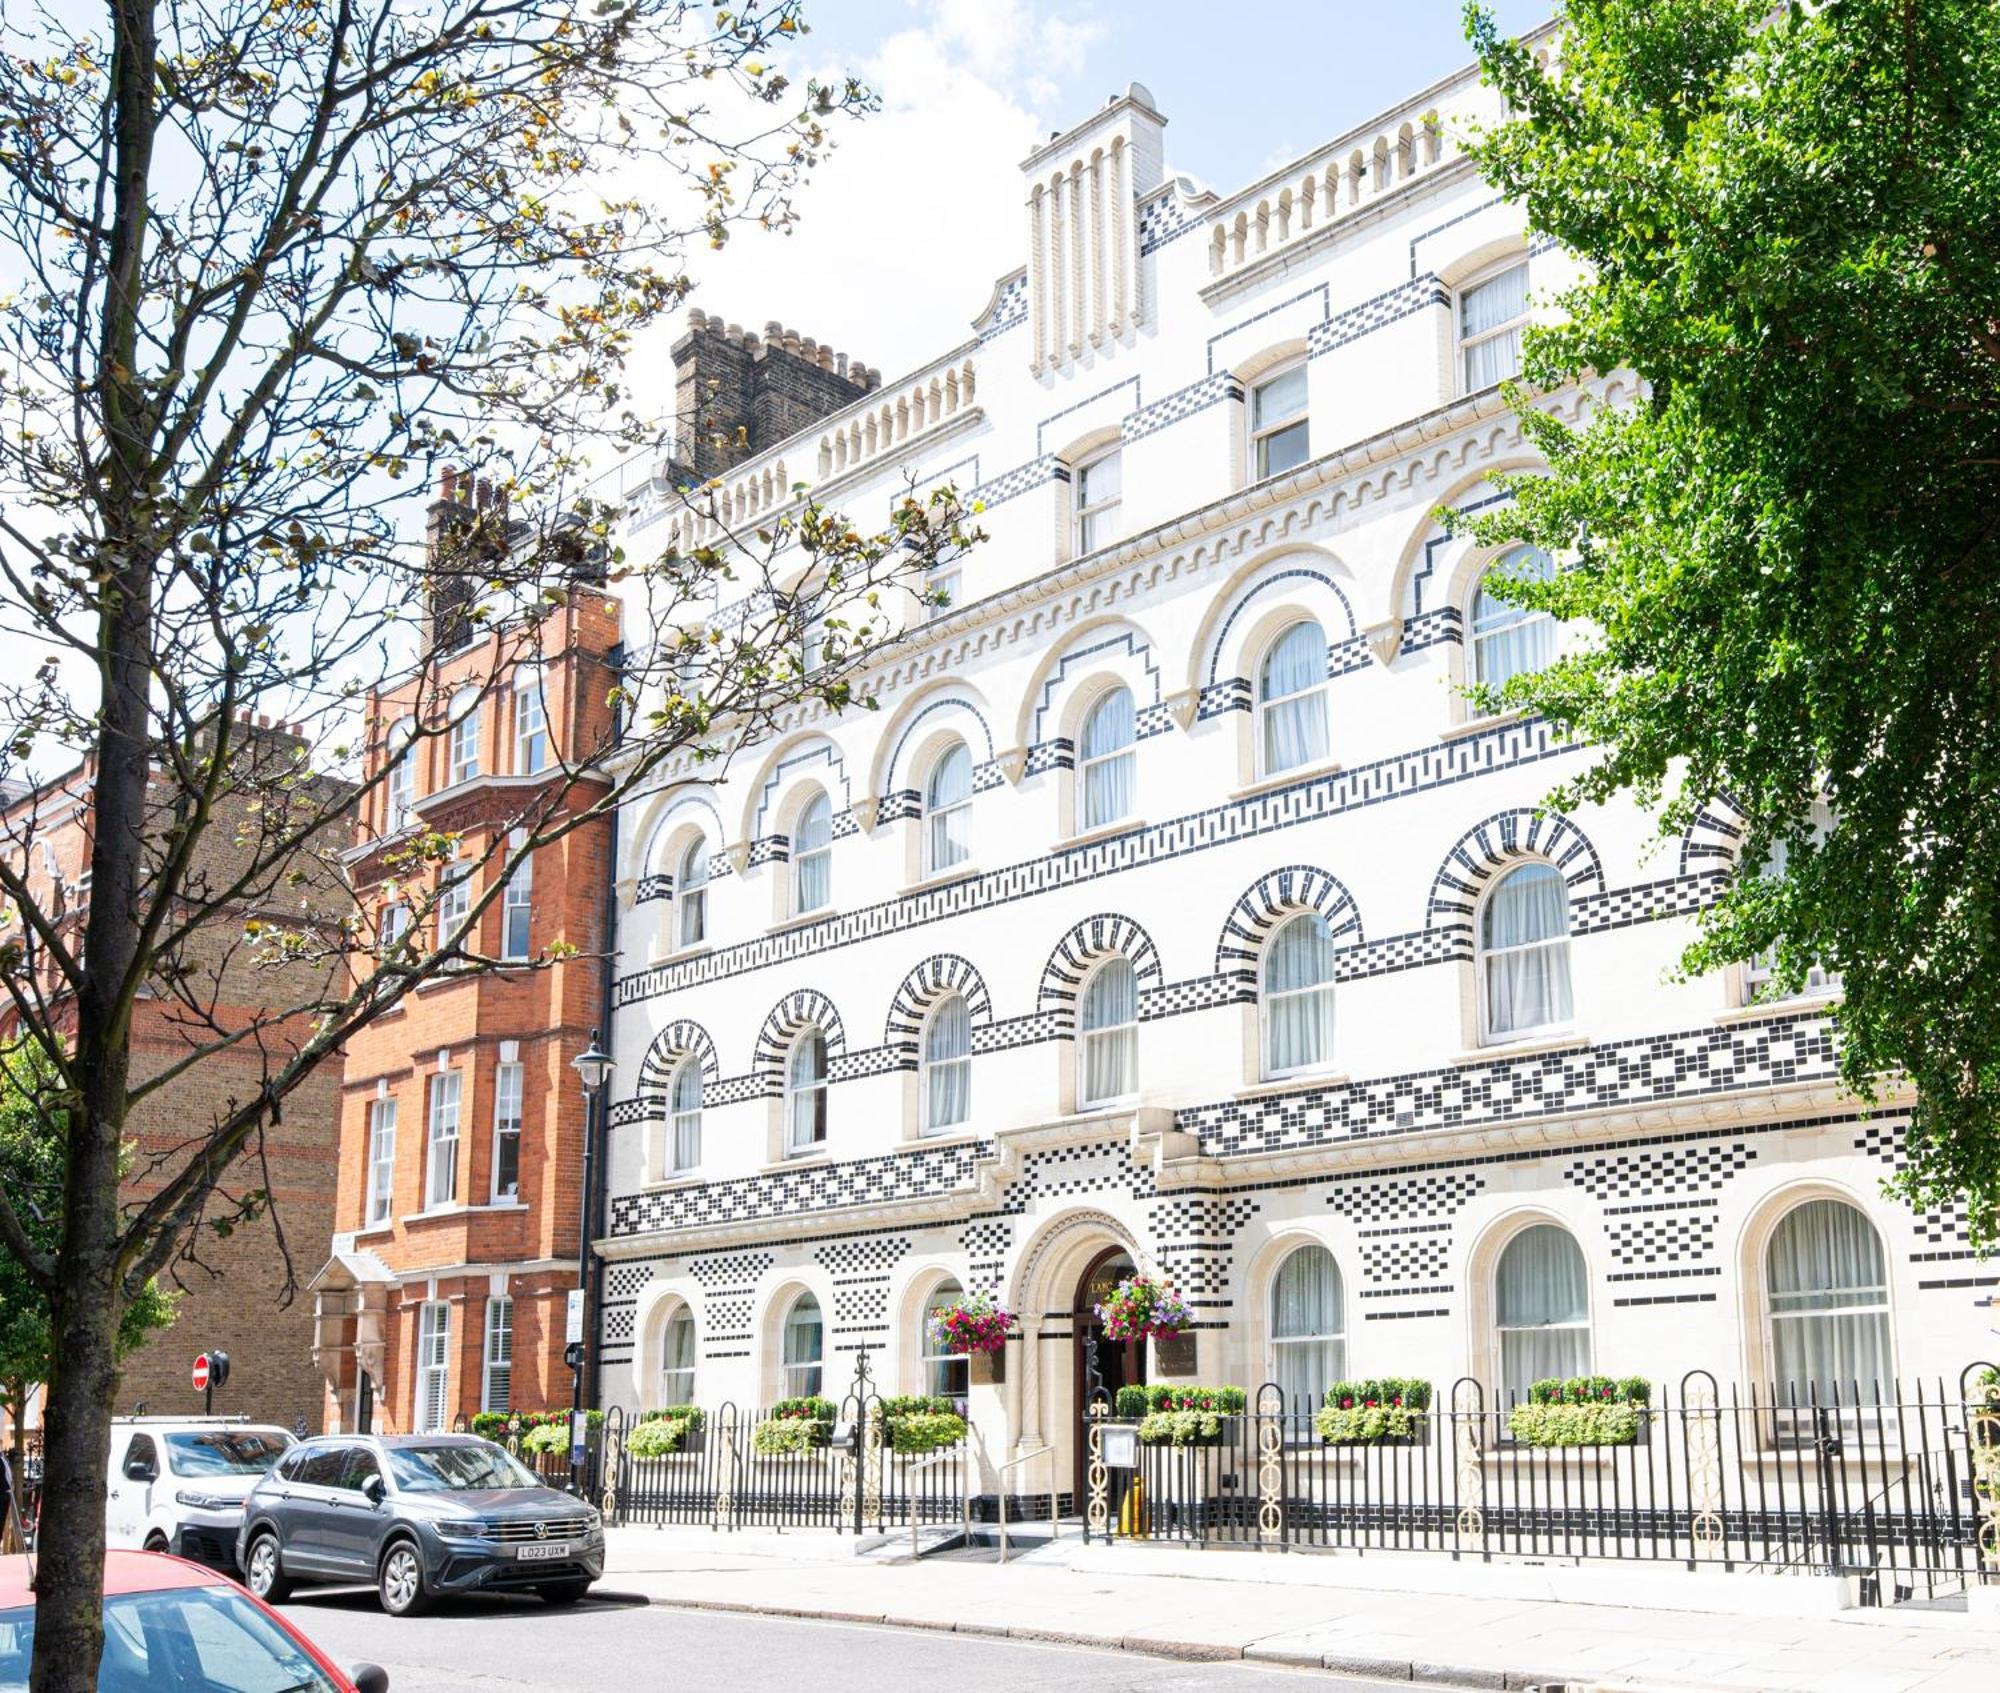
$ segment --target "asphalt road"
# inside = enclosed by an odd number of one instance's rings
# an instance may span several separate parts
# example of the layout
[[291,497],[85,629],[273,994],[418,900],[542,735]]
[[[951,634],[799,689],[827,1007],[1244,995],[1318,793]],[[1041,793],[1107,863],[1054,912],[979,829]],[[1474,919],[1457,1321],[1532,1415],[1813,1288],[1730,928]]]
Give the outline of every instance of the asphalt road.
[[822,1693],[883,1693],[884,1687],[950,1687],[953,1693],[1014,1693],[1037,1684],[1098,1693],[1189,1693],[1200,1688],[1242,1693],[1305,1693],[1314,1684],[1351,1693],[1410,1693],[1410,1683],[1390,1684],[1243,1663],[1179,1664],[1130,1654],[910,1630],[682,1610],[603,1597],[560,1612],[533,1600],[453,1600],[425,1617],[397,1620],[380,1614],[371,1591],[317,1591],[300,1595],[281,1608],[300,1627],[343,1665],[374,1661],[389,1671],[390,1693],[454,1693],[463,1689],[532,1689],[534,1693],[749,1693],[790,1686]]

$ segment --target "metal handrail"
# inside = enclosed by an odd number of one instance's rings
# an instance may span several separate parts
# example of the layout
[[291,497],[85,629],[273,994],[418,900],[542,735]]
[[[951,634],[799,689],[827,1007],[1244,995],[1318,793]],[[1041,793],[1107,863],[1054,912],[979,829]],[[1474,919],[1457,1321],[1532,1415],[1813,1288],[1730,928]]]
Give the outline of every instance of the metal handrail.
[[[963,1539],[969,1542],[971,1529],[971,1481],[972,1467],[969,1449],[963,1444],[943,1449],[904,1467],[903,1474],[905,1479],[936,1464],[956,1459],[966,1460],[962,1465],[961,1531]],[[908,1497],[912,1554],[913,1558],[918,1556],[919,1513],[915,1491],[911,1490]]]
[[[1011,1469],[1053,1452],[1053,1443],[1045,1444],[1004,1463],[997,1467],[999,1502],[999,1562],[1004,1565],[1009,1556],[1006,1474]],[[1052,1466],[1051,1481],[1049,1492],[1050,1504],[1051,1540],[1059,1536],[1057,1490]]]

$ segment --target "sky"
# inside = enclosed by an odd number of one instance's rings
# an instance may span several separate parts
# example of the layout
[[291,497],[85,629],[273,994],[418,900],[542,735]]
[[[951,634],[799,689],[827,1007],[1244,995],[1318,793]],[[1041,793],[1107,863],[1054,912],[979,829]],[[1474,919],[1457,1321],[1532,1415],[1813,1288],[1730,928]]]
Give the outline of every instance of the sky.
[[[1202,0],[804,0],[809,33],[784,71],[853,70],[881,94],[882,112],[846,129],[840,147],[796,199],[802,225],[787,236],[741,233],[721,252],[690,255],[694,305],[755,331],[774,318],[895,377],[962,342],[996,279],[1025,261],[1020,160],[1039,142],[1081,120],[1135,80],[1146,85],[1166,120],[1167,167],[1226,194],[1469,62],[1458,0],[1270,0],[1240,8]],[[1547,3],[1491,0],[1503,29],[1526,30],[1550,15]]]

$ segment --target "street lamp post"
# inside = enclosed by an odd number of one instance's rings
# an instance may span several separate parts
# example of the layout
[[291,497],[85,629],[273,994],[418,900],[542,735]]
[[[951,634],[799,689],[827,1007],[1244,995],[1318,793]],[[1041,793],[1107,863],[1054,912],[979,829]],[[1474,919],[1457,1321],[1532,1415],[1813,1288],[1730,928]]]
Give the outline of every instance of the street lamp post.
[[583,1407],[591,1245],[591,1198],[593,1190],[593,1168],[597,1139],[598,1102],[614,1064],[611,1056],[599,1047],[599,1030],[593,1029],[588,1047],[571,1061],[581,1083],[585,1106],[579,1224],[578,1301],[587,1322],[580,1339],[567,1345],[565,1359],[574,1373],[571,1432],[571,1488],[581,1496],[583,1489],[577,1432]]

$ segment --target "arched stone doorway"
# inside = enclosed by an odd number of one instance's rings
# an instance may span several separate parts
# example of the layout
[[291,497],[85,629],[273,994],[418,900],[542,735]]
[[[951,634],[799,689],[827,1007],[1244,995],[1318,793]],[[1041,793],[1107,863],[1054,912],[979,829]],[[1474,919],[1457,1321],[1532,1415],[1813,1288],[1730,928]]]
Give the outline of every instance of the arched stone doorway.
[[1087,1487],[1088,1449],[1087,1424],[1089,1405],[1095,1388],[1100,1386],[1114,1404],[1120,1386],[1144,1384],[1146,1377],[1146,1345],[1143,1340],[1111,1341],[1104,1336],[1104,1326],[1095,1309],[1121,1281],[1138,1273],[1132,1254],[1124,1246],[1110,1246],[1092,1258],[1077,1281],[1071,1309],[1074,1348],[1073,1483],[1079,1511],[1083,1508]]

